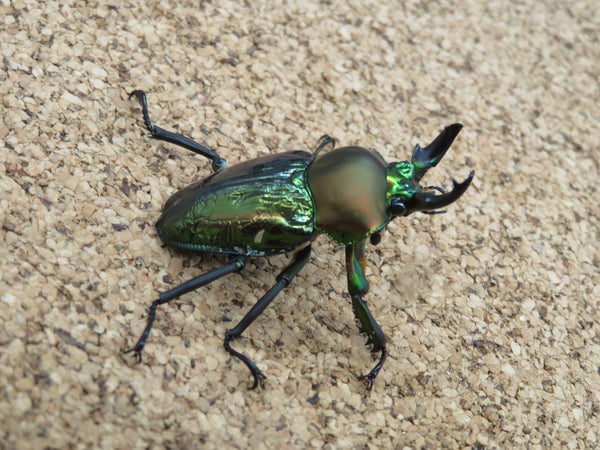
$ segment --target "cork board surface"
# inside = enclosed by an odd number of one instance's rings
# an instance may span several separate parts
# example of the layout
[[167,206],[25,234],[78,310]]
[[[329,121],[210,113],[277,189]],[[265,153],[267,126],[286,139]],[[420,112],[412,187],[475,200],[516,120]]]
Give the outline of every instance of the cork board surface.
[[[600,439],[599,191],[600,81],[599,11],[594,1],[416,1],[170,2],[40,2],[2,1],[0,93],[0,438],[3,448],[249,448],[502,448],[594,448]],[[162,245],[153,226],[166,199],[176,190],[211,173],[207,160],[172,145],[151,140],[143,126],[139,105],[126,97],[131,89],[146,89],[154,122],[216,148],[231,163],[286,150],[312,150],[322,133],[334,135],[342,144],[377,148],[389,161],[407,159],[416,143],[427,144],[446,125],[460,121],[466,126],[441,164],[427,175],[426,183],[449,186],[475,169],[475,180],[465,195],[443,215],[415,215],[392,222],[378,247],[368,247],[369,308],[389,338],[389,358],[370,393],[356,378],[375,363],[356,327],[346,289],[343,249],[320,236],[309,264],[234,346],[254,360],[268,377],[263,389],[250,392],[248,370],[222,348],[225,333],[271,285],[290,257],[253,258],[245,269],[160,308],[141,365],[121,351],[134,343],[144,327],[149,304],[161,292],[227,261],[219,256],[177,252]]]

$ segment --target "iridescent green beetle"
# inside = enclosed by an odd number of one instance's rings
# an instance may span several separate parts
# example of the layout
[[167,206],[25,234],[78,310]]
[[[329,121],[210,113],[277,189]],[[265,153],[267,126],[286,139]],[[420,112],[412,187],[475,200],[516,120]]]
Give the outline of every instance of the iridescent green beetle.
[[418,212],[434,212],[456,201],[470,185],[474,171],[461,183],[453,182],[453,191],[446,193],[443,189],[435,187],[421,188],[418,183],[428,169],[438,164],[462,128],[460,124],[449,125],[427,148],[416,146],[411,161],[387,163],[376,150],[353,146],[340,148],[319,154],[327,145],[335,146],[335,141],[327,135],[323,137],[314,153],[294,151],[254,159],[231,167],[212,150],[185,137],[154,126],[149,119],[146,96],[142,90],[130,93],[141,101],[145,123],[153,138],[177,144],[212,160],[214,174],[175,193],[166,203],[157,225],[158,234],[166,244],[185,249],[232,254],[226,266],[201,275],[159,295],[150,307],[146,328],[135,346],[126,352],[133,352],[139,360],[153,323],[158,306],[244,267],[247,257],[262,256],[295,252],[293,260],[276,278],[277,282],[251,309],[235,327],[227,332],[224,342],[225,349],[246,364],[254,379],[252,390],[266,378],[249,358],[231,348],[230,342],[238,337],[296,275],[309,259],[312,242],[319,233],[324,233],[337,243],[345,245],[348,288],[355,314],[373,347],[372,352],[381,351],[379,361],[367,375],[361,377],[370,389],[387,355],[385,336],[369,311],[363,297],[370,289],[365,276],[365,243],[368,238],[374,245],[380,241],[380,232],[392,218]]

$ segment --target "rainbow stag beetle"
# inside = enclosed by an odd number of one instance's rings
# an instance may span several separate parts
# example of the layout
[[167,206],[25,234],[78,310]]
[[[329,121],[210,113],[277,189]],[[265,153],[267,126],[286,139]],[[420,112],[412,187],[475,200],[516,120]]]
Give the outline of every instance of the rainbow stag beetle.
[[145,123],[153,138],[176,144],[211,159],[214,174],[175,193],[166,203],[157,224],[158,234],[166,244],[185,249],[231,254],[229,262],[223,267],[201,275],[159,295],[150,307],[146,327],[136,345],[131,350],[139,361],[154,320],[158,306],[244,267],[247,257],[266,256],[295,251],[292,262],[277,276],[276,283],[250,310],[235,327],[226,333],[224,347],[232,355],[244,362],[254,378],[252,390],[266,378],[249,358],[235,350],[230,345],[264,310],[284,287],[288,285],[309,259],[313,239],[320,233],[324,233],[337,243],[345,245],[348,288],[355,314],[375,352],[381,352],[378,362],[370,372],[362,378],[370,390],[387,356],[385,336],[368,309],[363,297],[370,287],[365,277],[365,244],[368,237],[373,245],[379,243],[381,230],[395,217],[408,215],[414,212],[433,212],[456,201],[470,185],[474,171],[461,183],[453,182],[453,191],[446,193],[443,189],[435,187],[423,188],[418,184],[426,171],[439,163],[462,128],[460,124],[450,125],[427,147],[415,146],[411,161],[387,163],[377,151],[355,146],[343,147],[319,154],[328,145],[335,148],[335,141],[327,136],[322,137],[314,153],[292,151],[258,158],[230,167],[216,152],[182,135],[167,131],[152,124],[149,117],[146,96],[143,91],[137,90],[130,93],[141,101]]

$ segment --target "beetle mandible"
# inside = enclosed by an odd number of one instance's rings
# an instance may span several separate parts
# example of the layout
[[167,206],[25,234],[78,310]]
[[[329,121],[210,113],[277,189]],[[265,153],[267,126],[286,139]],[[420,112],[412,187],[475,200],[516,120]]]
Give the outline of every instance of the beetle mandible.
[[[224,348],[247,366],[253,377],[252,390],[262,383],[265,376],[252,360],[232,348],[230,342],[242,334],[245,330],[292,280],[309,259],[312,241],[322,232],[337,243],[345,246],[348,289],[355,315],[375,352],[380,352],[379,360],[368,374],[360,377],[370,390],[387,356],[386,337],[371,314],[363,297],[370,288],[365,276],[365,246],[367,238],[375,246],[380,240],[380,233],[391,219],[417,212],[434,213],[457,200],[471,184],[474,171],[461,184],[453,180],[453,189],[449,193],[438,187],[421,187],[418,183],[427,171],[439,163],[462,128],[461,123],[448,126],[426,147],[415,146],[411,161],[387,163],[377,151],[357,146],[349,146],[335,149],[335,139],[323,135],[314,153],[291,151],[250,160],[231,167],[215,151],[180,134],[170,132],[152,124],[149,117],[146,94],[139,89],[128,94],[140,101],[146,126],[153,138],[178,145],[210,159],[214,174],[179,191],[168,199],[156,226],[159,236],[166,244],[183,249],[230,254],[230,260],[224,267],[205,273],[159,295],[150,307],[146,326],[136,345],[125,352],[132,352],[139,361],[154,320],[157,307],[226,275],[244,268],[247,258],[294,252],[293,260],[276,278],[276,283],[225,336]],[[332,151],[319,154],[329,144]]]

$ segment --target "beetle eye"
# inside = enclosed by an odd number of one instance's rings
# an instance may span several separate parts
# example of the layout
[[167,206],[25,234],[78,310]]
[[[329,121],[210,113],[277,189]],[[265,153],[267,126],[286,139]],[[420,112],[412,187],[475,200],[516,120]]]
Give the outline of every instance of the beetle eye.
[[391,212],[394,216],[402,216],[406,213],[407,208],[405,204],[401,199],[397,198],[393,199],[390,206]]

